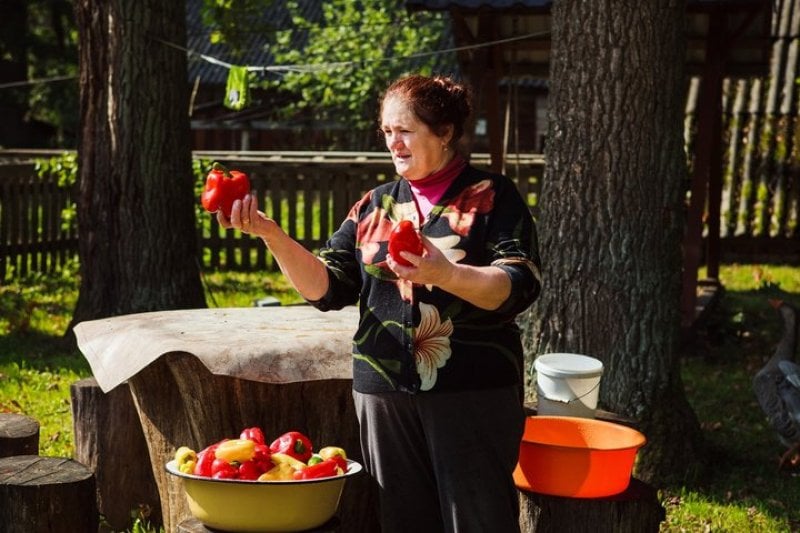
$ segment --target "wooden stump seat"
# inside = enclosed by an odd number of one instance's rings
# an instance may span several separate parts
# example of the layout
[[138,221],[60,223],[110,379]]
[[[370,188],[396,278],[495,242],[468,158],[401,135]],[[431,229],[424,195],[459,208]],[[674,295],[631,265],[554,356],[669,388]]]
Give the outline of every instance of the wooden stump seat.
[[102,391],[95,378],[91,377],[74,382],[70,388],[75,446],[75,459],[90,468],[95,474],[97,490],[97,505],[107,524],[117,531],[124,531],[130,526],[131,512],[143,506],[150,510],[149,520],[154,523],[162,523],[160,498],[150,464],[149,453],[137,412],[127,382],[106,393]]
[[37,455],[20,455],[0,459],[0,528],[5,533],[60,533],[93,532],[98,530],[98,516],[95,495],[95,479],[90,469],[72,459],[49,457],[41,457]]
[[0,458],[21,455],[38,455],[38,451],[40,432],[40,425],[38,421],[25,415],[12,413],[0,413]]

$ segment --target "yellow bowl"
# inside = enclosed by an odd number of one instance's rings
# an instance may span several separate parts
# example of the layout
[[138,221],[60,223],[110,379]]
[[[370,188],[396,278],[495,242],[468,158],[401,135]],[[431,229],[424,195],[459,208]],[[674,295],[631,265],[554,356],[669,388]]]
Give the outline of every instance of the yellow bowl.
[[243,532],[300,531],[314,528],[322,525],[332,518],[337,510],[346,479],[362,471],[362,465],[349,459],[347,472],[341,476],[311,480],[285,481],[260,481],[217,479],[186,474],[178,471],[173,460],[166,464],[167,472],[181,479],[192,515],[207,526],[233,532]]

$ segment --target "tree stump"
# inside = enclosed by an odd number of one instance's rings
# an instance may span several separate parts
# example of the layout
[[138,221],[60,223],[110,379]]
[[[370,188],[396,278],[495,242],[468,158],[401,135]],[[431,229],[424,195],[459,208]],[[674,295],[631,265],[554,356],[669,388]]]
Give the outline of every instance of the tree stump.
[[107,393],[103,392],[94,378],[87,378],[71,384],[71,396],[76,460],[93,470],[96,479],[98,508],[112,529],[123,531],[130,527],[131,511],[143,506],[150,510],[149,521],[160,524],[162,520],[159,494],[150,464],[149,453],[141,425],[128,385],[124,383]]
[[40,424],[34,419],[24,415],[11,413],[0,413],[0,458],[21,455],[38,455],[38,451],[40,432]]
[[539,533],[658,533],[661,523],[665,518],[665,511],[660,502],[655,488],[633,477],[627,490],[619,495],[603,498],[582,499],[553,496],[524,491],[520,491],[520,525],[522,533],[534,532]]
[[90,469],[75,461],[65,458],[41,457],[35,454],[0,458],[0,527],[4,533],[60,533],[93,532],[98,530],[98,516],[95,497],[95,479]]
[[[160,494],[165,531],[175,531],[184,520],[192,518],[180,480],[166,472],[165,465],[172,458],[177,447],[185,445],[198,450],[225,437],[237,436],[242,428],[256,425],[262,427],[266,435],[275,436],[290,430],[305,432],[317,446],[334,445],[343,447],[352,459],[362,464],[358,425],[352,398],[352,379],[331,379],[275,384],[212,374],[197,357],[189,353],[173,352],[160,357],[130,379],[129,383],[149,448],[153,471]],[[377,487],[367,473],[347,479],[337,514],[343,531],[372,533],[379,530],[377,513],[378,505]]]

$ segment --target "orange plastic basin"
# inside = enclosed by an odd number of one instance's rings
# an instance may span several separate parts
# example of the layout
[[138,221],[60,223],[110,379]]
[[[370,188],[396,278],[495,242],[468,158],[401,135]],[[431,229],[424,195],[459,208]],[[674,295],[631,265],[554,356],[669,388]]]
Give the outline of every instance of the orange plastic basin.
[[618,424],[594,419],[556,416],[531,416],[526,419],[525,429],[520,448],[519,461],[514,473],[514,480],[519,489],[545,494],[581,498],[594,498],[610,496],[624,492],[629,485],[637,450],[647,442],[644,435],[634,429]]

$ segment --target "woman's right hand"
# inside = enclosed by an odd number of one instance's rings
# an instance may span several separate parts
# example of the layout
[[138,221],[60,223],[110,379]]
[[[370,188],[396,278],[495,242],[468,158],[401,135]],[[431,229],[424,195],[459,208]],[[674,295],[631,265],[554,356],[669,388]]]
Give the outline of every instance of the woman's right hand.
[[220,225],[227,229],[237,229],[244,233],[256,236],[268,241],[271,236],[279,229],[277,224],[274,220],[269,218],[262,212],[258,210],[258,204],[256,196],[251,193],[246,195],[243,199],[234,201],[231,211],[231,215],[229,219],[220,211],[217,214],[217,219]]

